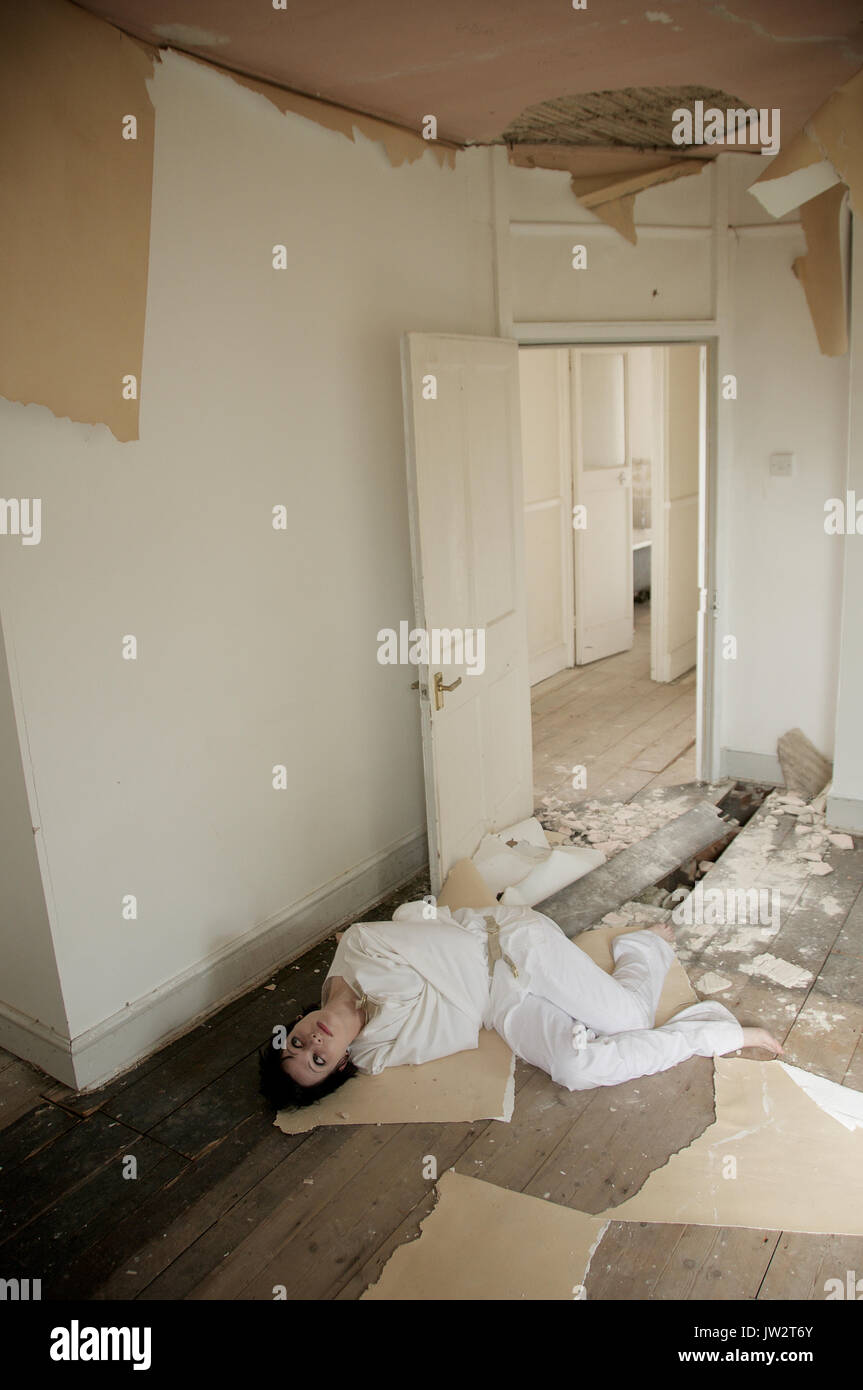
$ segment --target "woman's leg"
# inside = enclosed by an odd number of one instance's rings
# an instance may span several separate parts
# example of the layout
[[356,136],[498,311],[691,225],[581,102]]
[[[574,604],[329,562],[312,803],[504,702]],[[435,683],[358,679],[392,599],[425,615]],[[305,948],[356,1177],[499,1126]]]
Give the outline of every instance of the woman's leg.
[[609,975],[578,946],[563,935],[549,932],[538,954],[538,965],[531,970],[530,992],[545,999],[599,1034],[609,1034],[652,1027],[663,983],[675,955],[670,943],[652,929],[619,934],[612,942],[612,953],[615,963],[613,975]]
[[572,1017],[544,999],[530,994],[518,998],[495,1024],[495,1028],[520,1058],[548,1072],[555,1082],[571,1091],[614,1085],[668,1069],[693,1056],[720,1056],[746,1045],[750,1038],[730,1012],[716,1001],[704,1001],[686,1008],[661,1028],[631,1030],[612,1036],[603,1036],[579,1049],[572,1047]]

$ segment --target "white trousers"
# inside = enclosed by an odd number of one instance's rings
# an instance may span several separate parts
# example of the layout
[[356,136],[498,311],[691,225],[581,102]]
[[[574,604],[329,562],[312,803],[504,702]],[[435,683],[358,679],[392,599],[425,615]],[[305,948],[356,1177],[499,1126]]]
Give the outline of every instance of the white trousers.
[[665,978],[674,959],[673,947],[651,930],[620,934],[611,943],[615,971],[610,976],[578,946],[561,932],[549,932],[531,966],[529,990],[553,1004],[597,1034],[611,1034],[652,1027]]
[[687,1007],[659,1029],[653,1026],[663,983],[675,955],[669,943],[650,930],[623,934],[613,940],[614,973],[610,976],[562,933],[549,932],[540,950],[531,955],[528,992],[510,1001],[493,1023],[518,1056],[548,1072],[557,1083],[572,1091],[610,1085],[668,1069],[694,1055],[715,1056],[743,1047],[742,1027],[719,1002],[706,1001]]

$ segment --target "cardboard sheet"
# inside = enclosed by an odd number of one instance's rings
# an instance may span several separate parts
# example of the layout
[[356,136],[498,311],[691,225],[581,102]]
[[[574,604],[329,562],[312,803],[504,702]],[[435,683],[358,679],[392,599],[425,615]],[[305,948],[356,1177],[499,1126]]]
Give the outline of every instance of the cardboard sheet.
[[437,899],[439,906],[448,908],[452,911],[467,907],[476,908],[497,907],[497,899],[477,869],[472,860],[464,859],[457,862],[450,871]]
[[634,220],[635,195],[646,189],[699,173],[711,161],[689,159],[664,164],[652,170],[623,170],[610,175],[573,175],[570,187],[583,205],[619,232],[633,244],[637,244],[637,235]]
[[672,157],[666,152],[658,152],[626,147],[614,148],[591,146],[579,146],[524,142],[509,147],[508,160],[513,165],[526,168],[541,168],[568,172],[574,177],[601,177],[606,183],[663,170],[671,165],[691,161],[700,166],[711,161],[716,155],[705,155],[703,148],[682,147]]
[[616,150],[524,143],[512,147],[509,152],[509,163],[526,168],[541,168],[570,172],[572,191],[582,204],[633,244],[638,244],[633,212],[636,194],[650,187],[699,173],[712,160],[703,157],[683,156],[670,160],[667,154],[627,149]]
[[806,125],[805,131],[817,144],[825,157],[831,162],[839,177],[850,190],[852,208],[858,216],[863,216],[863,68],[856,75],[830,96]]
[[434,1300],[576,1300],[608,1221],[448,1171],[437,1182],[439,1198],[433,1212],[422,1222],[420,1238],[398,1247],[385,1266],[380,1279],[361,1296],[367,1300],[417,1301]]
[[850,190],[852,207],[858,216],[863,215],[863,68],[855,76],[836,90],[770,164],[749,189],[773,216],[781,216],[824,192],[841,180]]
[[[0,297],[5,327],[0,341],[0,394],[10,400],[47,406],[56,416],[87,423],[105,423],[119,441],[137,440],[148,270],[155,114],[145,85],[157,56],[153,50],[63,0],[27,0],[26,4],[0,6],[0,123],[3,129],[0,171],[4,192],[0,223]],[[123,139],[123,119],[131,114],[137,120],[137,139]],[[137,398],[123,399],[123,377],[136,377]]]
[[800,131],[785,145],[748,189],[773,217],[782,217],[806,201],[821,194],[839,181],[835,170],[818,145],[804,131]]
[[419,1065],[387,1068],[377,1076],[357,1075],[335,1092],[309,1107],[279,1112],[274,1123],[287,1134],[305,1133],[321,1125],[384,1124],[451,1122],[492,1119],[510,1121],[514,1102],[514,1056],[505,1041],[493,1030],[480,1029],[478,1048]]
[[[665,980],[657,1011],[655,1026],[661,1026],[683,1008],[698,1002],[698,998],[680,961],[676,957]],[[611,943],[614,937],[639,928],[627,925],[618,927],[602,926],[582,933],[572,940],[586,952],[592,960],[608,973],[612,972],[614,962],[611,952]]]
[[840,183],[802,205],[799,211],[807,245],[807,253],[793,262],[792,269],[803,287],[821,353],[830,356],[841,356],[848,351],[846,296],[841,253],[840,217],[846,186]]
[[715,1059],[716,1119],[689,1147],[672,1156],[664,1167],[654,1171],[634,1198],[602,1214],[617,1221],[662,1222],[863,1236],[863,1128],[851,1128],[814,1100],[781,1063],[719,1058]]

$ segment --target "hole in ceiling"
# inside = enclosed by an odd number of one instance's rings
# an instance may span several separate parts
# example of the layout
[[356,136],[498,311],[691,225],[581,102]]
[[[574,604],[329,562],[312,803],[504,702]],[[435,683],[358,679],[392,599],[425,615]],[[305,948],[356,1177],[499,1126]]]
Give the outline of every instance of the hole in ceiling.
[[724,111],[733,108],[746,108],[747,103],[727,93],[699,85],[675,88],[632,88],[562,97],[528,107],[504,130],[501,139],[509,144],[548,144],[578,146],[623,146],[641,148],[680,149],[672,142],[673,112],[682,109],[693,110],[696,101],[704,101],[704,107],[716,107]]

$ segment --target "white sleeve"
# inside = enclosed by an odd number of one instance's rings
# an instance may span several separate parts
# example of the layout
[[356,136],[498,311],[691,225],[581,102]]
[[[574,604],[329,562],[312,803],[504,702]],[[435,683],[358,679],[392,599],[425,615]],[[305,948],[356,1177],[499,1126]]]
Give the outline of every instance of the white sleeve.
[[423,977],[403,957],[394,943],[388,939],[387,924],[354,924],[345,931],[337,949],[327,976],[341,976],[371,995],[381,995],[389,999],[407,1002],[415,1000],[422,994],[425,984]]
[[503,1021],[504,1037],[519,1057],[549,1073],[554,1081],[572,1092],[615,1084],[669,1069],[693,1056],[715,1056],[735,1051],[744,1045],[742,1027],[725,1007],[716,1001],[704,1001],[684,1009],[662,1027],[604,1035],[576,1050],[573,1044],[574,1021],[567,1013],[538,996],[526,994]]
[[377,1074],[388,1066],[419,1064],[478,1046],[479,1018],[456,1007],[407,962],[398,944],[405,929],[394,924],[354,924],[343,935],[327,977],[340,975],[368,995],[371,1007],[369,1020],[349,1048],[350,1056],[360,1071]]

